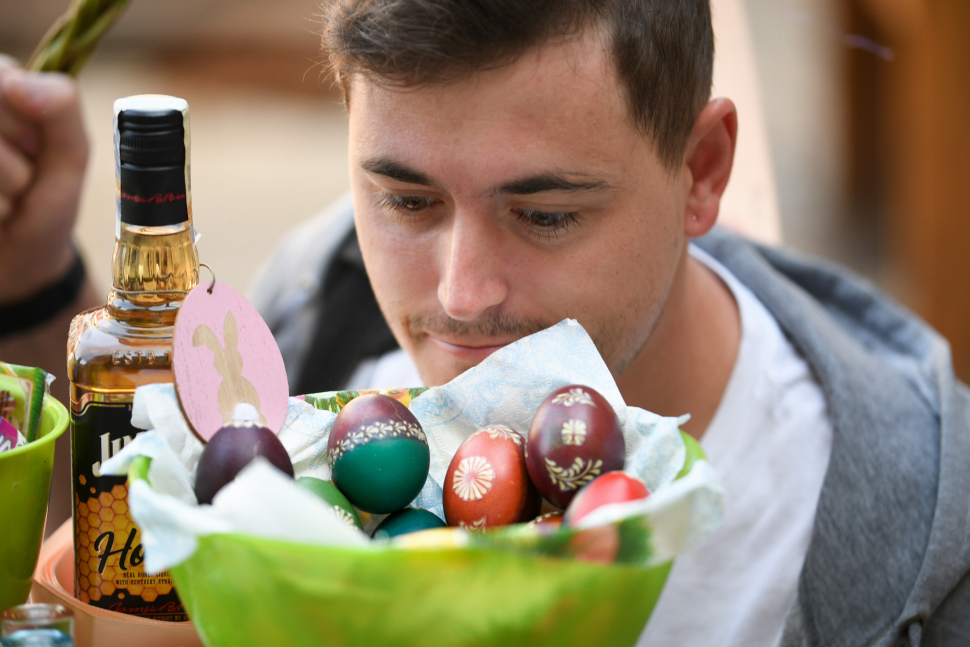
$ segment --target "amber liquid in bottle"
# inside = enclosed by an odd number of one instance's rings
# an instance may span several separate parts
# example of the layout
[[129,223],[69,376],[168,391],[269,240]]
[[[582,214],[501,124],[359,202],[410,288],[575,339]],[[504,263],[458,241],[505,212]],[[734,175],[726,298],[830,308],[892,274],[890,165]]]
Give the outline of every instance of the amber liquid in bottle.
[[[172,380],[171,359],[173,329],[177,312],[188,291],[197,285],[199,265],[188,208],[183,203],[184,221],[156,226],[129,224],[120,211],[112,265],[113,282],[106,305],[80,314],[72,321],[68,343],[68,371],[71,395],[72,478],[74,500],[75,594],[80,601],[106,609],[159,620],[178,621],[188,620],[167,572],[151,575],[145,573],[140,533],[128,510],[126,477],[102,475],[100,465],[127,445],[141,431],[130,424],[135,387]],[[123,180],[119,189],[123,198],[127,189]],[[187,192],[172,195],[185,202]]]
[[149,576],[144,571],[140,534],[128,511],[126,477],[102,476],[99,464],[122,449],[140,431],[130,425],[131,407],[136,386],[171,381],[171,344],[175,317],[186,292],[198,284],[198,258],[190,226],[186,224],[164,227],[140,227],[124,224],[113,255],[113,287],[106,306],[80,314],[72,323],[69,340],[68,369],[71,382],[72,443],[74,466],[76,596],[85,603],[162,620],[187,620],[167,572]]

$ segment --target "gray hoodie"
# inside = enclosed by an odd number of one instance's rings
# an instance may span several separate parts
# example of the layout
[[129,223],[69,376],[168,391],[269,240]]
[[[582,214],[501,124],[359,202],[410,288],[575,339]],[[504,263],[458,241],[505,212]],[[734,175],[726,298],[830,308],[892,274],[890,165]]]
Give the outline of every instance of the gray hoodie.
[[[811,367],[826,397],[834,429],[831,455],[796,599],[787,618],[781,646],[917,646],[970,645],[970,391],[954,379],[948,344],[924,323],[898,307],[872,287],[839,268],[783,250],[760,247],[720,230],[694,242],[732,271],[761,300]],[[326,268],[353,226],[351,202],[345,200],[286,239],[250,294],[277,337],[292,384],[300,373],[321,314],[321,288]]]
[[757,246],[719,230],[695,242],[735,274],[762,301],[812,369],[826,397],[834,429],[831,458],[819,500],[813,534],[799,582],[798,596],[788,615],[782,646],[970,645],[970,391],[954,378],[948,344],[936,332],[861,280],[836,267],[786,251]]

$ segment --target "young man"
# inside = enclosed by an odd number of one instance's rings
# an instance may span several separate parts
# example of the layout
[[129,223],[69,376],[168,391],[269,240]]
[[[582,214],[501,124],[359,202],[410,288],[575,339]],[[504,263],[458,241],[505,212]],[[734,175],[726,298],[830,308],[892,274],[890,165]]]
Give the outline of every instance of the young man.
[[945,341],[867,287],[832,268],[711,231],[732,166],[736,129],[735,109],[728,99],[709,101],[713,40],[706,0],[559,0],[547,3],[446,0],[337,0],[328,14],[324,41],[348,101],[352,199],[287,240],[257,287],[254,298],[276,333],[296,392],[345,386],[401,386],[443,383],[479,362],[496,348],[571,316],[591,334],[628,402],[666,415],[693,414],[685,429],[700,439],[725,486],[727,510],[721,527],[704,545],[678,559],[641,643],[653,645],[958,645],[970,639],[970,471],[970,396],[954,380]]

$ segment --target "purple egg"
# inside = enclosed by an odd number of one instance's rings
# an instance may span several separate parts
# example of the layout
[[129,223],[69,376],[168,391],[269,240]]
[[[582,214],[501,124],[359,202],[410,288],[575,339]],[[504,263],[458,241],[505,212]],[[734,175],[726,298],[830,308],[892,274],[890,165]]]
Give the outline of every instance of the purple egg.
[[292,478],[294,474],[292,463],[283,445],[272,431],[264,427],[242,423],[223,427],[209,440],[204,449],[198,465],[195,487],[196,496],[200,504],[211,503],[217,492],[235,478],[237,474],[257,456],[263,456],[274,466]]

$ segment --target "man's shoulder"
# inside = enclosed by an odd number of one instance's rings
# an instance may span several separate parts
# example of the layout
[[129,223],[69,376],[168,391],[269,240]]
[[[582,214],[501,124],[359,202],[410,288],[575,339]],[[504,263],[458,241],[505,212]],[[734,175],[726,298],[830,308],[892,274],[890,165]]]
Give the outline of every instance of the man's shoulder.
[[[783,248],[763,246],[723,231],[716,231],[695,242],[731,271],[767,308],[783,330],[809,362],[819,378],[850,379],[857,377],[855,368],[878,366],[900,389],[908,391],[919,401],[919,406],[934,416],[939,416],[941,395],[939,381],[941,372],[952,373],[946,341],[928,325],[864,279],[833,263]],[[862,402],[863,393],[854,394],[853,402]],[[878,398],[889,393],[875,392],[868,394]]]
[[249,292],[249,298],[272,327],[274,321],[291,314],[294,308],[307,302],[319,289],[325,267],[346,236],[353,229],[353,207],[351,197],[347,194],[324,211],[289,232],[279,244],[270,258],[263,264]]
[[322,282],[327,267],[353,227],[353,209],[350,197],[346,196],[326,210],[290,232],[279,244],[273,254],[264,264],[249,291],[249,297],[272,331],[285,363],[291,388],[297,388],[318,323],[321,304]]
[[802,574],[799,591],[800,623],[811,644],[881,644],[902,628],[933,615],[970,567],[967,520],[970,509],[970,488],[966,471],[955,466],[970,461],[970,418],[963,389],[955,381],[947,344],[934,330],[865,281],[832,264],[789,251],[760,246],[719,231],[697,243],[732,271],[764,304],[813,371],[825,394],[833,425],[832,455],[816,514],[813,536]]

